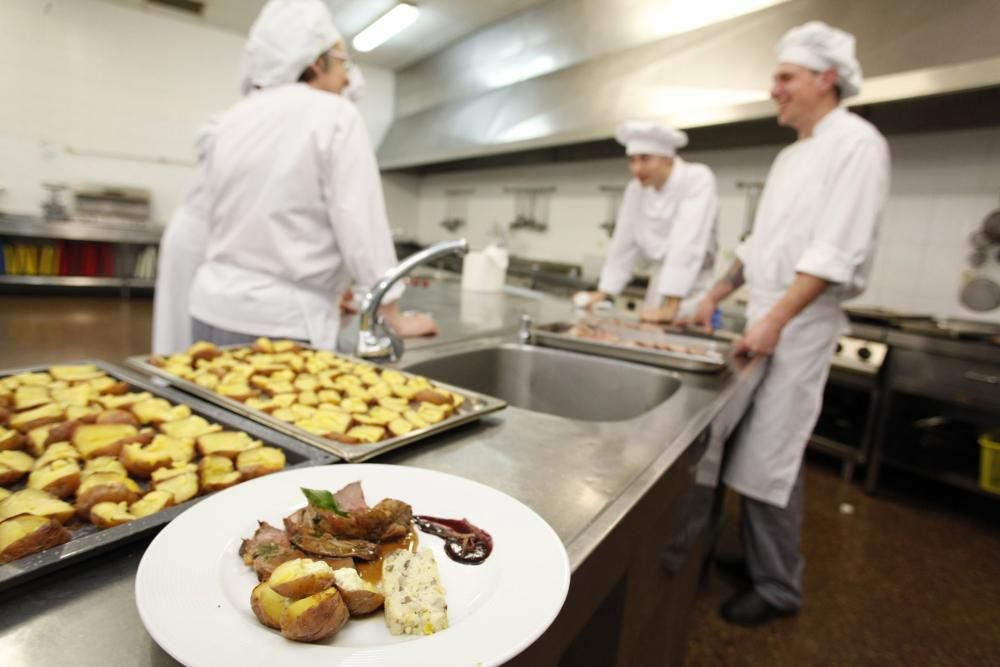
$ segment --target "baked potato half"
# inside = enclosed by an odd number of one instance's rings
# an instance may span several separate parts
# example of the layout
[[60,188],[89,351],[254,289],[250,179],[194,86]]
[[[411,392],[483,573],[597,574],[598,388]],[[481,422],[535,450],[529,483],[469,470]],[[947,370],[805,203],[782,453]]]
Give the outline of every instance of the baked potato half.
[[342,568],[334,571],[334,585],[340,593],[352,617],[368,614],[382,607],[385,598],[372,583],[363,580],[354,568]]
[[73,495],[81,483],[81,470],[76,460],[72,458],[59,458],[50,461],[44,465],[38,466],[30,473],[27,484],[28,488],[37,489],[44,491],[58,498],[64,499]]
[[51,518],[29,514],[21,514],[0,522],[0,564],[4,564],[34,553],[68,542],[71,536],[68,530],[59,523]]
[[283,610],[280,620],[280,629],[283,636],[296,641],[313,642],[325,639],[335,634],[345,625],[349,618],[349,612],[337,588],[329,588],[323,591],[293,602]]
[[285,467],[286,457],[283,450],[272,447],[258,447],[238,453],[236,464],[236,468],[242,475],[244,479],[249,479],[280,471]]
[[335,571],[326,562],[305,558],[300,558],[283,562],[275,568],[268,582],[273,591],[282,596],[296,600],[307,597],[328,589],[333,584]]
[[263,625],[277,630],[281,630],[281,617],[284,611],[293,601],[275,592],[267,582],[260,582],[251,592],[251,608],[256,617]]
[[0,522],[20,514],[31,514],[50,518],[62,524],[69,520],[74,514],[73,506],[41,490],[25,488],[12,494],[0,501]]

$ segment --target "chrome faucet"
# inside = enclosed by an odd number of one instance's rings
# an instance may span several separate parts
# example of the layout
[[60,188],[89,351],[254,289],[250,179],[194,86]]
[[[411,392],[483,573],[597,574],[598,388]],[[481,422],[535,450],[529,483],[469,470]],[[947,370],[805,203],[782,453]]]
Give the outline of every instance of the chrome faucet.
[[379,360],[396,361],[401,357],[403,350],[402,338],[388,326],[378,311],[384,296],[391,286],[418,266],[450,254],[465,255],[469,249],[466,239],[457,239],[438,243],[410,256],[394,268],[389,270],[365,296],[362,302],[358,335],[355,355],[361,358]]

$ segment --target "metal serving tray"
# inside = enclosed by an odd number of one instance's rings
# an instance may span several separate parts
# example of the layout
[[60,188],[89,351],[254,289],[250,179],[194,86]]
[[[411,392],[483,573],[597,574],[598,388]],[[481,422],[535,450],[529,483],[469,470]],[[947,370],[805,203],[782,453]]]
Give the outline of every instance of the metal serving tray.
[[[0,590],[22,583],[78,560],[92,556],[161,529],[165,524],[208,495],[197,497],[178,505],[116,527],[101,529],[89,523],[82,523],[79,527],[71,529],[72,539],[66,543],[0,566]],[[176,404],[187,404],[193,413],[228,429],[243,431],[266,445],[282,449],[286,456],[285,470],[335,462],[335,457],[302,444],[294,439],[178,391],[149,382],[106,362],[91,360],[68,362],[68,365],[92,364],[110,376],[129,384],[132,390],[145,391]],[[0,371],[0,378],[21,373],[46,371],[52,364]],[[12,488],[17,491],[25,485],[22,481]]]
[[[297,439],[310,445],[335,455],[348,462],[362,462],[384,453],[433,435],[479,419],[490,413],[506,408],[506,401],[434,380],[434,385],[465,397],[465,401],[456,413],[435,424],[413,430],[405,435],[388,438],[375,443],[348,444],[330,440],[273,417],[268,413],[248,407],[242,402],[219,394],[211,390],[167,372],[151,363],[151,355],[139,355],[128,358],[126,362],[134,368],[159,378],[183,390]],[[231,345],[218,348],[223,350],[241,348],[247,345]],[[412,373],[392,368],[406,377],[419,377]],[[386,367],[371,364],[381,370]],[[341,357],[353,358],[337,353]]]
[[[636,322],[592,318],[575,322],[563,321],[536,326],[532,330],[532,339],[536,344],[619,359],[678,370],[701,372],[718,372],[726,367],[730,349],[730,342],[704,334],[699,334],[663,327],[638,329]],[[606,341],[583,338],[569,333],[573,328],[580,324],[617,337],[617,341]],[[635,343],[652,344],[658,343],[703,348],[705,354],[697,354],[639,346]]]

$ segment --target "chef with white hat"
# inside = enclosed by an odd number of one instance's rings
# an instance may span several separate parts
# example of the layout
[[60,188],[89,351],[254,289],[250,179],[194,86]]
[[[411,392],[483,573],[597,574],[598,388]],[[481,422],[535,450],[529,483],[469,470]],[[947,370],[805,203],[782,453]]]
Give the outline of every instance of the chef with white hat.
[[841,100],[857,93],[863,79],[852,35],[816,21],[789,30],[779,42],[771,95],[778,107],[778,123],[797,130],[798,140],[778,153],[766,181],[751,233],[736,250],[737,260],[700,305],[694,321],[707,325],[719,302],[745,282],[748,289],[748,326],[735,346],[738,352],[770,357],[766,374],[741,425],[723,479],[742,496],[741,531],[746,563],[739,565],[747,578],[747,587],[722,606],[721,615],[732,623],[754,626],[797,611],[801,605],[804,562],[799,547],[803,505],[803,454],[821,408],[823,392],[836,343],[847,324],[839,304],[864,290],[871,269],[877,231],[888,196],[890,165],[887,142],[873,125],[842,107]]
[[637,262],[641,260],[654,263],[657,269],[650,278],[641,315],[646,320],[668,322],[679,316],[691,316],[711,284],[716,248],[717,195],[714,175],[706,165],[686,162],[677,155],[677,150],[687,145],[687,134],[657,122],[630,121],[623,124],[616,133],[616,140],[625,146],[632,178],[625,189],[608,253],[600,278],[597,291],[578,293],[573,302],[582,307],[593,307],[607,299],[608,295],[619,294],[632,279]]
[[[322,0],[268,0],[251,28],[241,64],[240,87],[245,97],[217,119],[209,133],[204,159],[175,221],[187,229],[186,239],[199,238],[197,221],[202,219],[203,261],[195,262],[188,242],[179,264],[199,265],[189,292],[192,337],[219,343],[240,343],[263,335],[304,340],[320,348],[335,349],[339,325],[340,297],[354,282],[367,289],[396,263],[376,162],[362,118],[347,96],[357,99],[364,81],[351,66],[343,40]],[[436,326],[430,316],[401,314],[398,308],[401,286],[388,293],[382,315],[403,336],[436,334]],[[159,351],[175,350],[177,309],[165,303],[154,325],[154,340],[161,332]],[[171,304],[180,304],[185,290],[175,289]]]

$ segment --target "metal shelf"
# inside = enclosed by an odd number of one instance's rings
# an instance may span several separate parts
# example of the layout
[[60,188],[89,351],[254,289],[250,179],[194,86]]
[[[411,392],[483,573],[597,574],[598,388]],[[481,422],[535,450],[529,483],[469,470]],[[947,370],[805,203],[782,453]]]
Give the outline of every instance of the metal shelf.
[[52,222],[26,216],[12,216],[0,215],[0,236],[14,236],[34,238],[46,238],[77,241],[88,241],[148,245],[158,245],[163,232],[163,228],[150,226],[119,224],[99,221],[75,220]]
[[1000,500],[1000,494],[985,490],[980,485],[977,479],[970,475],[964,475],[957,473],[933,471],[918,465],[902,462],[896,459],[886,458],[883,463],[897,469],[946,484],[984,496]]
[[17,285],[37,287],[67,287],[90,288],[118,288],[122,287],[132,289],[153,288],[155,283],[153,280],[125,279],[117,277],[65,276],[33,276],[11,275],[0,275],[0,285]]

